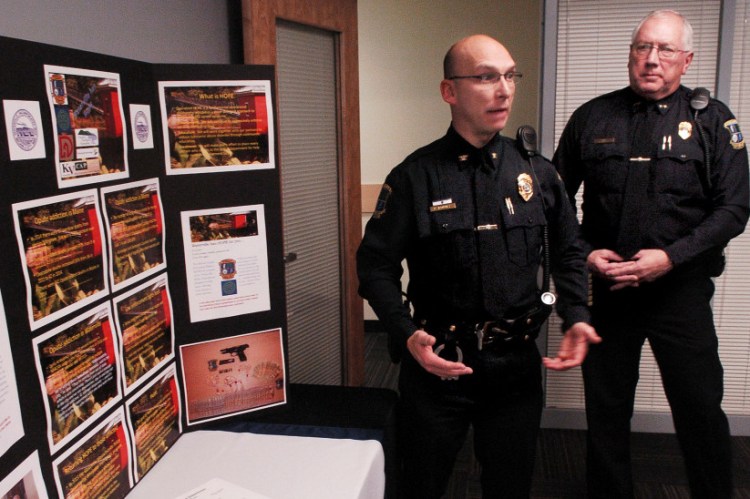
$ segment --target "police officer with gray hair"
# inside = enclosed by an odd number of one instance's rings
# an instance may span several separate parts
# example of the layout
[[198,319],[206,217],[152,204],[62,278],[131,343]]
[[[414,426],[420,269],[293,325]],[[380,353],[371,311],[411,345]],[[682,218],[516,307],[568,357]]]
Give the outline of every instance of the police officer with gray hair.
[[744,230],[749,211],[748,155],[738,123],[724,103],[708,98],[705,89],[689,90],[679,83],[693,60],[692,27],[678,12],[663,10],[649,13],[634,30],[628,63],[630,86],[593,99],[576,110],[566,126],[553,159],[565,183],[571,202],[583,182],[582,231],[587,247],[587,264],[593,275],[591,316],[603,342],[592,347],[583,367],[588,429],[588,489],[591,498],[628,498],[634,496],[630,458],[630,427],[642,347],[647,338],[657,362],[685,460],[692,498],[730,498],[732,490],[729,426],[722,408],[723,374],[710,302],[714,291],[713,279],[724,270],[724,246]]

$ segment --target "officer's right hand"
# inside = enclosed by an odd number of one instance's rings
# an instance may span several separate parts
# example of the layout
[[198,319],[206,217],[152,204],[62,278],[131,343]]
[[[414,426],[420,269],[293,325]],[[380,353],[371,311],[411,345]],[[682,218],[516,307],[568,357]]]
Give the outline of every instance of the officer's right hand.
[[443,378],[455,378],[462,375],[472,374],[473,370],[461,362],[456,362],[447,360],[440,357],[434,353],[433,349],[436,339],[432,336],[422,330],[417,330],[407,339],[407,348],[411,354],[424,369],[430,373]]

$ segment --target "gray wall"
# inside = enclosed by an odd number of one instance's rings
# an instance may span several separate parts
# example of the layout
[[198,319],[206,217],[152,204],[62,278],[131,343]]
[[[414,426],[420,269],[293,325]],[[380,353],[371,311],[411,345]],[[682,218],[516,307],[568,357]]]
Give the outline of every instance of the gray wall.
[[439,87],[442,76],[442,63],[445,53],[454,42],[471,34],[484,33],[497,38],[508,48],[524,77],[517,90],[510,119],[504,134],[514,138],[518,126],[525,124],[538,126],[539,77],[541,64],[541,33],[542,19],[541,0],[525,0],[522,8],[513,0],[358,0],[360,91],[361,171],[363,184],[380,184],[391,169],[415,149],[433,141],[445,133],[450,123],[450,108],[441,98]]
[[241,18],[240,0],[1,0],[0,5],[0,35],[15,38],[57,45],[152,63],[242,63]]

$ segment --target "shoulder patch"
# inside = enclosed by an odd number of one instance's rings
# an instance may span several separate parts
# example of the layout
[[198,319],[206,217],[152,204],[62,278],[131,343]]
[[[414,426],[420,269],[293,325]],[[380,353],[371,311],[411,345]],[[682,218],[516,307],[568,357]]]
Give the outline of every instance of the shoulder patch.
[[387,205],[388,200],[392,192],[392,188],[387,184],[383,184],[383,185],[377,199],[376,206],[372,216],[377,219],[381,217],[385,213]]
[[730,134],[730,145],[735,149],[739,150],[745,148],[745,143],[744,138],[741,131],[738,123],[736,119],[730,119],[723,124],[724,128],[727,129]]

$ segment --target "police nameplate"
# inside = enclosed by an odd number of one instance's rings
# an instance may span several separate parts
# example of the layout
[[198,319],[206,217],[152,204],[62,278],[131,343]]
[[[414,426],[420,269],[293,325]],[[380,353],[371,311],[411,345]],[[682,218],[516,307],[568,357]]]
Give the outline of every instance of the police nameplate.
[[430,212],[436,212],[456,209],[457,207],[456,203],[450,203],[430,206],[429,209]]

